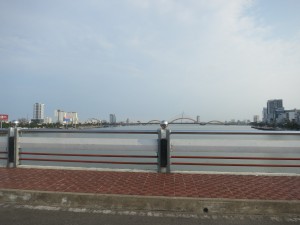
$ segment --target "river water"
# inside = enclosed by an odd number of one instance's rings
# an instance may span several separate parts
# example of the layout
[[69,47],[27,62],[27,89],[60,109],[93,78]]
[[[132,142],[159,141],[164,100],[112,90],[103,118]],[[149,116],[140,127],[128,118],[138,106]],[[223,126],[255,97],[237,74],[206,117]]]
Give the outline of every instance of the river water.
[[[200,135],[186,134],[171,134],[171,156],[216,156],[251,157],[300,158],[300,132],[295,132],[295,135],[219,135],[202,134]],[[300,168],[282,167],[265,167],[261,166],[257,167],[249,166],[218,166],[186,165],[171,165],[171,171],[187,171],[240,172],[282,173],[295,173],[300,174]],[[25,133],[21,136],[38,138],[45,137],[54,137],[58,139],[67,138],[85,138],[108,139],[116,139],[116,143],[120,139],[125,141],[125,139],[154,140],[158,138],[157,134],[95,134],[87,133],[83,134],[45,133]],[[213,163],[226,164],[249,164],[278,165],[300,165],[300,160],[257,160],[213,159],[182,159],[172,158],[171,162]],[[262,132],[253,129],[249,126],[239,126],[207,125],[203,126],[192,124],[175,124],[168,127],[171,131],[180,131],[184,130],[193,131],[209,131],[238,132]],[[152,165],[131,165],[76,163],[63,163],[64,166],[107,168],[128,169],[156,170],[158,166]],[[160,125],[141,125],[139,126],[130,126],[102,128],[97,129],[120,130],[149,130],[156,131]],[[129,151],[123,150],[113,151],[114,154],[138,154],[153,155],[157,154],[153,151],[149,151],[137,150]],[[27,161],[23,160],[21,164],[28,165],[49,165],[60,166],[60,163]],[[112,154],[110,150],[104,151],[95,151],[95,149],[84,153],[95,154]],[[121,159],[122,160],[132,161],[136,160],[146,162],[155,162],[155,159]],[[44,152],[52,151],[51,147],[45,147],[42,151],[40,148],[35,151]],[[34,151],[34,145],[29,149],[24,147],[21,151]],[[64,148],[59,151],[63,153],[70,153],[70,149]],[[115,161],[120,159],[112,158],[104,159],[105,160]],[[85,160],[95,160],[94,158],[90,158],[84,157]],[[74,146],[74,152],[79,153]]]

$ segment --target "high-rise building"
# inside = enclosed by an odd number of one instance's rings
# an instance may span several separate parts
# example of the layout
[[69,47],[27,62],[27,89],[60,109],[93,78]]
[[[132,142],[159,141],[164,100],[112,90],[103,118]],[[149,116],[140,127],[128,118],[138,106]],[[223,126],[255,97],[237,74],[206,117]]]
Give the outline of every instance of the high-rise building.
[[282,99],[274,99],[272,100],[268,100],[267,105],[267,121],[270,122],[276,122],[277,114],[281,113],[283,110],[284,112],[283,103]]
[[32,120],[39,123],[43,123],[44,121],[44,113],[45,105],[40,103],[35,103],[33,106],[33,118]]
[[276,109],[281,108],[283,108],[283,103],[282,99],[275,99],[273,100],[268,100],[267,105],[267,113],[270,114],[274,114]]
[[63,124],[64,116],[65,116],[65,112],[59,109],[57,111],[56,109],[54,113],[55,115],[57,124],[58,123]]
[[263,118],[262,120],[265,124],[267,121],[267,109],[268,108],[264,107],[262,113],[262,118]]
[[111,124],[115,124],[116,122],[116,118],[115,114],[110,114],[110,120],[109,120]]

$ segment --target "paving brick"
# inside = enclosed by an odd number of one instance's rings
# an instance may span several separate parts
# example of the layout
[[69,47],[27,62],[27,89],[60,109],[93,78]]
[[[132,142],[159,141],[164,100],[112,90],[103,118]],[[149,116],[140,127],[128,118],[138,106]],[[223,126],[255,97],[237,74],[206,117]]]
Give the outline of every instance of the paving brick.
[[243,199],[282,200],[300,200],[300,176],[264,176],[242,175],[199,174],[188,174],[174,173],[170,174],[127,172],[120,172],[72,170],[29,169],[16,168],[12,169],[0,168],[0,188],[48,191],[67,192],[94,193],[109,194],[162,196],[181,197],[218,198]]

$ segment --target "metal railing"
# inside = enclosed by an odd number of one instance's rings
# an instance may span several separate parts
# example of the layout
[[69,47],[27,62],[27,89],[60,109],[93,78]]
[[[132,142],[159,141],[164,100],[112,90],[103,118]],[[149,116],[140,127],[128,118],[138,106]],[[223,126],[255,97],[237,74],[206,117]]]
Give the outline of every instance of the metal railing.
[[[279,131],[258,132],[256,131],[252,132],[238,131],[240,132],[208,131],[192,131],[183,130],[179,131],[172,131],[170,135],[179,135],[177,134],[186,135],[214,135],[219,136],[217,135],[244,136],[295,136],[299,137],[300,142],[300,132],[292,131],[283,131],[279,132]],[[241,156],[217,156],[209,155],[205,156],[193,155],[186,156],[178,155],[172,155],[170,159],[199,159],[218,160],[222,160],[224,161],[229,160],[233,161],[238,160],[244,160],[249,161],[253,160],[266,161],[282,161],[280,162],[289,161],[296,161],[300,162],[300,157],[268,157],[270,156],[263,157]],[[197,162],[181,161],[173,162],[172,160],[171,165],[190,166],[212,166],[225,167],[223,166],[230,167],[279,167],[284,168],[282,167],[295,168],[300,168],[300,163],[294,164],[277,164],[271,163],[267,164],[259,163],[219,163]],[[300,145],[296,147],[299,149],[298,153],[300,153]],[[282,148],[283,152],[284,154],[284,150]]]
[[[106,134],[113,135],[150,135],[157,134],[157,131],[143,130],[105,130],[107,129],[99,130],[31,130],[19,130],[19,156],[18,163],[19,165],[26,161],[37,162],[46,162],[65,163],[82,164],[82,165],[91,164],[128,165],[153,165],[158,166],[156,143],[144,141],[139,141],[150,146],[151,151],[146,151],[146,155],[141,153],[138,148],[146,147],[143,145],[138,145],[139,140],[137,141],[132,141],[132,139],[123,140],[107,138],[105,139],[97,137],[100,135]],[[35,151],[27,150],[23,150],[24,146],[26,147],[27,139],[26,141],[26,134],[64,134],[64,136],[69,135],[69,137],[60,137],[54,140],[44,142],[45,146],[50,145],[51,147],[50,152],[43,152],[41,145],[39,150],[35,147]],[[135,148],[135,154],[120,154],[114,152],[119,149],[121,152],[123,148]],[[83,138],[81,137],[71,136],[77,134],[88,136]],[[52,152],[60,148],[66,151],[62,152],[60,151],[56,152]],[[29,141],[34,141],[34,138],[27,138]],[[108,153],[102,153],[109,150],[112,150]],[[89,135],[94,135],[93,137],[89,137]],[[68,144],[70,147],[65,148]],[[47,140],[52,139],[48,137]],[[107,145],[111,145],[108,148]],[[66,139],[68,139],[67,144]]]
[[8,130],[6,129],[0,129],[0,166],[2,167],[7,166],[8,156]]
[[[154,166],[158,172],[172,172],[174,167],[248,167],[253,167],[300,168],[300,132],[280,132],[276,131],[260,132],[240,132],[171,130],[167,129],[149,130],[72,130],[30,129],[15,129],[14,132],[10,131],[6,131],[7,134],[13,133],[14,142],[8,140],[8,150],[15,153],[7,153],[8,157],[3,159],[8,161],[8,165],[17,167],[25,164],[25,161],[29,165],[37,165],[34,163],[55,163],[51,166],[59,165],[68,166],[81,164],[84,168],[87,165],[131,165],[145,168],[145,166]],[[250,140],[246,139],[253,136],[267,136],[272,138],[270,140],[262,142],[262,146],[257,145],[256,140]],[[278,141],[276,137],[290,137],[294,137],[294,140],[284,140]],[[230,139],[237,136],[248,137],[244,140]],[[134,138],[122,138],[122,135],[134,135]],[[258,153],[258,155],[244,155],[252,151]],[[149,137],[151,135],[151,139],[147,138],[139,139],[140,135]],[[193,139],[186,139],[187,134],[189,137],[198,137]],[[202,136],[215,138],[207,140]],[[285,155],[278,157],[273,154]],[[108,137],[99,137],[104,134]],[[219,137],[225,139],[220,141]],[[5,152],[0,150],[0,154]],[[266,151],[261,153],[261,149]],[[9,145],[14,144],[13,148]]]

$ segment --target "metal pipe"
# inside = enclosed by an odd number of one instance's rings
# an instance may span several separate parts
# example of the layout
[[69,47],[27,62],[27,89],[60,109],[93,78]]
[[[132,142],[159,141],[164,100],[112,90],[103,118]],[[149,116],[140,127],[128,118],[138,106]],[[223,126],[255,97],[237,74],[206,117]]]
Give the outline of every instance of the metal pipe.
[[93,163],[110,164],[124,164],[141,165],[157,165],[157,163],[155,162],[129,162],[111,161],[102,161],[84,160],[72,160],[54,159],[48,159],[40,158],[42,159],[32,158],[21,158],[18,160],[35,161],[43,161],[60,162],[85,163]]
[[157,158],[157,156],[138,155],[122,155],[100,154],[77,154],[59,153],[46,153],[28,152],[20,152],[20,155],[40,155],[57,156],[73,156],[78,157],[76,156],[83,157],[108,157],[113,158],[111,157],[122,158]]
[[194,159],[232,159],[249,160],[300,160],[300,158],[284,158],[272,157],[245,157],[225,156],[171,156],[171,158],[177,158]]
[[259,131],[255,131],[251,132],[247,131],[238,131],[234,132],[230,131],[201,131],[183,130],[172,130],[171,134],[184,134],[211,135],[299,135],[300,137],[300,132],[298,131],[267,131],[263,132]]
[[23,133],[71,133],[69,134],[76,133],[82,133],[82,134],[86,133],[91,134],[89,133],[100,134],[157,134],[157,130],[134,130],[136,131],[130,130],[105,130],[107,129],[99,130],[72,130],[54,129],[21,129],[20,132]]
[[282,165],[274,164],[232,164],[214,163],[201,163],[183,162],[173,162],[172,165],[184,165],[201,166],[227,166],[244,167],[300,167],[300,165],[286,164],[280,164]]

